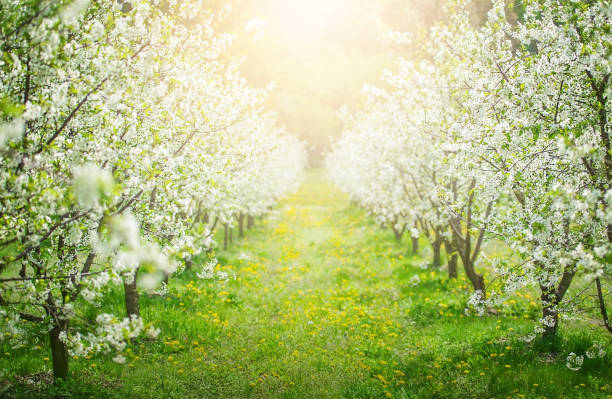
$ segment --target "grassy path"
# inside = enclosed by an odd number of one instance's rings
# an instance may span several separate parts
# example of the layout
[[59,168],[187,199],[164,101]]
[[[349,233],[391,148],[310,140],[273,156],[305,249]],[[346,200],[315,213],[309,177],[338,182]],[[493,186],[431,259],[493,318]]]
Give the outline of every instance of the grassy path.
[[[464,279],[448,283],[442,271],[420,268],[423,260],[406,252],[409,246],[395,243],[391,234],[378,229],[361,210],[350,206],[347,198],[330,186],[321,172],[312,172],[298,193],[284,201],[274,213],[247,233],[247,238],[236,240],[232,249],[218,253],[221,269],[233,277],[223,283],[199,280],[192,271],[173,279],[167,297],[143,296],[143,316],[163,329],[160,340],[137,345],[124,366],[115,365],[106,357],[75,361],[72,368],[73,382],[59,390],[70,397],[161,398],[427,398],[510,397],[515,398],[610,397],[612,376],[609,360],[588,361],[580,372],[569,371],[562,362],[538,356],[531,345],[519,340],[533,328],[528,320],[538,317],[533,299],[526,294],[522,303],[508,303],[496,317],[464,316],[464,305],[469,289]],[[583,350],[598,332],[582,330],[565,330],[565,350]],[[17,364],[17,373],[50,365],[34,358]],[[120,313],[123,299],[119,296],[106,306]],[[559,360],[568,354],[562,351]]]

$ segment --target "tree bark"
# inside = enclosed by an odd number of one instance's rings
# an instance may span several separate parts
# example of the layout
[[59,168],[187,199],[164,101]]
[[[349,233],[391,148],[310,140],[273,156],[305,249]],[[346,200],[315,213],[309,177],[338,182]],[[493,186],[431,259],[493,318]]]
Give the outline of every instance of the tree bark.
[[126,312],[128,319],[134,316],[138,317],[140,316],[139,309],[139,294],[137,289],[137,285],[138,267],[134,272],[133,281],[129,283],[124,280],[124,285]]
[[249,215],[247,217],[247,229],[250,229],[254,227],[254,221],[255,221],[253,216]]
[[54,379],[55,381],[62,380],[67,380],[68,376],[69,358],[67,349],[65,343],[60,338],[61,332],[67,330],[68,326],[68,321],[64,320],[54,321],[54,327],[49,331],[50,344],[52,356],[52,362]]

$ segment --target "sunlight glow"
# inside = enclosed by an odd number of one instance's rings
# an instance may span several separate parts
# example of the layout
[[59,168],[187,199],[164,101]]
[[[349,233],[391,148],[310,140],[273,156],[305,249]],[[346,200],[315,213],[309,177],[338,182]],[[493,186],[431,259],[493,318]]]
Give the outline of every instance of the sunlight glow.
[[297,40],[309,40],[320,39],[328,34],[346,13],[346,9],[350,3],[345,0],[281,0],[269,2],[269,14],[270,18],[277,22],[281,34],[287,34]]

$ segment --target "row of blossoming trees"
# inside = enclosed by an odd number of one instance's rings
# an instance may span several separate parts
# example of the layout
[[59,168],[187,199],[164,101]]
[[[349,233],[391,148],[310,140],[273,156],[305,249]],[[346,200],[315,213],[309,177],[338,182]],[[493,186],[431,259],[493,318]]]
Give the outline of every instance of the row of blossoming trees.
[[[385,73],[386,89],[367,87],[368,102],[365,110],[354,114],[341,112],[346,128],[327,159],[328,168],[335,183],[375,216],[380,223],[391,228],[399,239],[405,230],[413,237],[426,236],[433,249],[433,265],[440,266],[442,246],[447,254],[449,278],[456,277],[459,258],[475,291],[470,302],[482,311],[530,286],[540,291],[542,317],[538,329],[546,338],[555,336],[561,314],[576,316],[584,295],[592,295],[605,327],[612,332],[605,304],[612,275],[612,125],[609,119],[612,109],[612,7],[610,1],[538,0],[522,1],[519,22],[509,22],[503,0],[495,0],[483,27],[471,26],[464,0],[448,2],[449,22],[432,28],[427,46],[422,46],[419,62],[400,59],[398,71]],[[513,253],[512,259],[493,259],[493,267],[504,288],[489,292],[478,259],[487,240],[504,241]],[[406,40],[404,35],[396,35],[399,41]]]
[[[141,287],[153,287],[174,272],[190,266],[192,257],[215,246],[213,235],[216,226],[228,226],[264,214],[280,196],[295,188],[306,160],[303,144],[276,126],[275,116],[262,110],[267,91],[250,88],[238,72],[238,65],[225,54],[233,37],[216,33],[215,27],[227,9],[213,15],[198,2],[78,0],[68,1],[0,1],[0,238],[0,339],[15,348],[49,336],[55,378],[67,377],[69,357],[101,352],[117,352],[116,362],[129,340],[146,333],[156,335],[159,331],[139,318],[137,275]],[[99,312],[94,321],[83,317],[83,307],[99,304],[116,285],[125,286],[126,317]],[[208,264],[200,275],[209,276],[214,273]]]

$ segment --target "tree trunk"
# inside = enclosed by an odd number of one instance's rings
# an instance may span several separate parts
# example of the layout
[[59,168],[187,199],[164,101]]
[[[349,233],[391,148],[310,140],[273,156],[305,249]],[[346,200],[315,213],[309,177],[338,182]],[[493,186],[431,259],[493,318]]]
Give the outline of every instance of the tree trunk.
[[604,300],[604,296],[602,290],[600,279],[598,276],[595,280],[596,284],[597,293],[600,309],[600,313],[601,313],[604,325],[608,331],[612,334],[612,324],[609,320]]
[[482,298],[486,298],[486,288],[483,275],[480,274],[475,271],[473,262],[469,259],[466,261],[462,256],[462,261],[464,264],[464,269],[467,275],[473,286],[475,291],[482,291]]
[[[462,228],[461,217],[453,217],[449,222],[452,233],[452,245],[461,258],[466,273],[475,290],[481,292],[482,298],[486,298],[486,288],[483,274],[475,272],[475,265],[484,237],[486,226],[480,229],[473,249],[472,246],[472,210],[474,198],[474,189],[476,181],[473,178],[468,189],[468,200],[465,206],[465,229]],[[487,206],[485,214],[485,219],[489,216],[494,202],[490,201]],[[456,192],[456,187],[453,187],[453,192]],[[465,230],[465,234],[463,237],[463,230]]]
[[448,261],[448,275],[449,279],[455,279],[458,277],[457,266],[458,255],[456,253],[452,253],[449,258]]
[[191,270],[192,269],[192,265],[193,265],[192,259],[189,259],[185,260],[185,271]]
[[555,308],[563,299],[571,283],[576,272],[574,265],[569,265],[565,267],[561,280],[556,288],[552,287],[545,287],[540,284],[542,309],[543,318],[549,319],[548,323],[550,326],[545,324],[544,327],[543,337],[545,340],[549,340],[555,337],[557,332],[559,319],[558,317],[558,313]]
[[464,248],[464,250],[459,252],[466,274],[468,278],[472,284],[475,291],[481,291],[482,295],[482,298],[486,298],[486,288],[483,275],[480,274],[475,271],[474,262],[470,256],[471,252],[467,252]]
[[239,237],[242,238],[244,237],[244,218],[245,218],[244,214],[241,213],[238,219],[239,225]]
[[232,244],[233,242],[233,231],[234,231],[233,227],[230,227],[229,230],[229,243]]
[[455,249],[450,242],[446,239],[443,240],[446,254],[447,254],[448,260],[447,259],[448,275],[449,279],[453,279],[458,277],[457,264],[458,259],[458,255]]
[[442,240],[437,239],[432,242],[433,256],[433,261],[432,266],[437,268],[440,267],[441,263],[441,250]]
[[247,217],[247,229],[250,229],[254,227],[254,221],[255,221],[253,216],[249,215]]
[[140,317],[139,308],[139,294],[137,288],[137,277],[139,269],[136,268],[132,282],[128,283],[124,280],[125,303],[126,307],[126,313],[128,318],[131,318],[133,316]]
[[392,230],[394,234],[394,236],[397,242],[401,242],[402,236],[403,236],[403,232],[399,230],[398,230],[394,227],[392,227]]
[[556,336],[558,325],[558,313],[554,308],[556,304],[556,295],[552,289],[545,289],[541,285],[541,300],[543,305],[542,310],[542,314],[544,319],[551,319],[544,326],[543,338],[546,340],[550,340]]
[[228,247],[229,230],[228,225],[226,222],[224,225],[224,243],[223,248],[225,249],[229,248]]
[[69,357],[65,343],[61,341],[60,336],[61,332],[66,330],[68,327],[68,321],[60,320],[59,325],[55,323],[49,334],[51,351],[52,355],[52,360],[54,380],[57,381],[60,379],[67,380],[68,376]]
[[418,254],[419,250],[419,238],[417,237],[411,237],[412,243],[412,254]]

